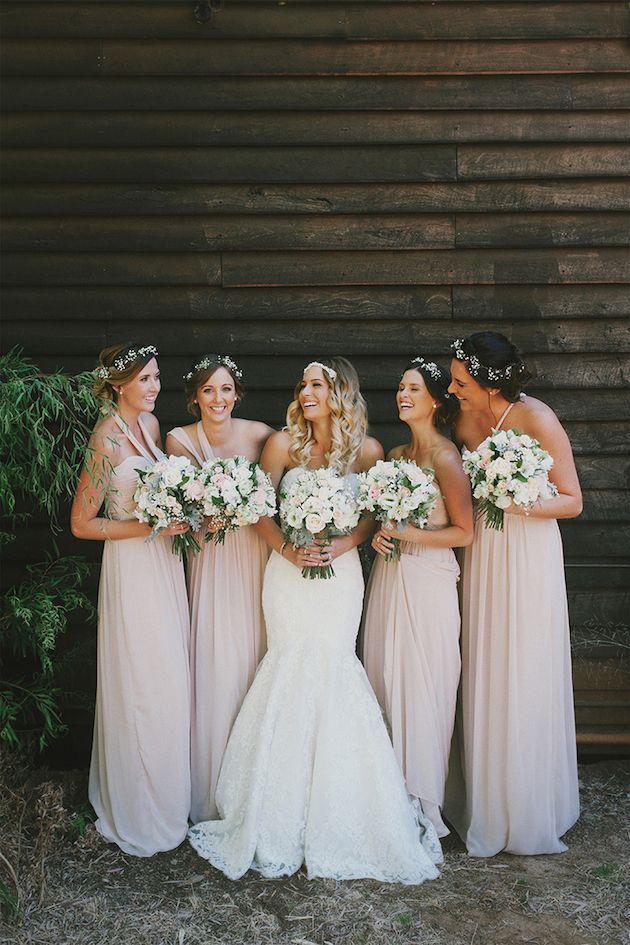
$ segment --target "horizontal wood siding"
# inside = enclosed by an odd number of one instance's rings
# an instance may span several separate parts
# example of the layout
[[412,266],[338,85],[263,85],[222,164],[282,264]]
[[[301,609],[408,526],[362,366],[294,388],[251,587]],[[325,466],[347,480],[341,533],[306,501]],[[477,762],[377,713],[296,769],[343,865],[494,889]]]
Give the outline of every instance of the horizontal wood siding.
[[[153,340],[160,346],[164,384],[159,413],[165,429],[185,418],[180,379],[191,359],[211,349],[229,352],[243,365],[249,389],[242,413],[280,426],[291,388],[307,359],[343,352],[357,364],[368,400],[374,432],[390,447],[405,435],[394,414],[393,393],[402,364],[418,352],[446,360],[452,338],[483,327],[504,330],[524,352],[537,375],[530,389],[554,406],[571,436],[586,497],[582,518],[562,524],[573,632],[582,643],[575,667],[580,743],[616,751],[629,743],[623,728],[626,680],[606,640],[628,622],[630,559],[630,66],[627,4],[618,1],[459,0],[229,1],[205,23],[196,22],[193,2],[19,0],[1,3],[4,130],[3,345],[19,344],[45,368],[90,368],[101,346],[131,336]],[[46,531],[42,521],[17,543],[12,576],[33,556],[33,536]],[[84,553],[86,548],[65,535],[61,547]]]

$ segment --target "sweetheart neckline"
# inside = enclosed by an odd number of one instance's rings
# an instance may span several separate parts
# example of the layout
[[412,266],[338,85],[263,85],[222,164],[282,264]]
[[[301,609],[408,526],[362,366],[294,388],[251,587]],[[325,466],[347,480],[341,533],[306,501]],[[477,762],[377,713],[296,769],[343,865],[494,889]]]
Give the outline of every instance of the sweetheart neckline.
[[139,454],[131,454],[123,459],[122,461],[115,466],[112,466],[112,471],[115,472],[122,466],[130,459],[138,460],[138,459],[142,460],[146,460],[146,457],[145,457],[138,453]]

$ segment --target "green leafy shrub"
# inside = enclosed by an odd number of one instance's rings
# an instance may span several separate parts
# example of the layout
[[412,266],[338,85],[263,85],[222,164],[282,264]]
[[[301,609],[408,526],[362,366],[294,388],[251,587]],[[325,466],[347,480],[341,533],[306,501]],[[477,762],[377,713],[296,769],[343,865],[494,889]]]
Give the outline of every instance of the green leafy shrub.
[[24,580],[3,592],[0,619],[0,738],[10,747],[31,750],[39,750],[64,731],[59,705],[62,694],[56,678],[56,645],[73,612],[82,611],[91,619],[94,609],[81,587],[91,566],[79,557],[59,557],[52,536],[58,529],[61,503],[72,496],[93,423],[98,413],[98,404],[91,391],[93,379],[89,372],[72,377],[59,372],[44,374],[16,348],[0,357],[0,470],[0,544],[13,542],[17,526],[28,524],[36,513],[45,515],[51,532],[51,547],[43,562],[26,566]]

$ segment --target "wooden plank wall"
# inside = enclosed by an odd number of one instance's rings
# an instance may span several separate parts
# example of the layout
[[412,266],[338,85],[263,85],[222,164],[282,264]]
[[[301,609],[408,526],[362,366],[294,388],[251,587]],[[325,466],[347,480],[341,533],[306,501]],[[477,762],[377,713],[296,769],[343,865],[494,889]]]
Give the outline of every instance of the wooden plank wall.
[[[159,413],[165,427],[185,419],[179,379],[191,359],[209,349],[230,352],[243,366],[250,391],[242,412],[279,426],[295,378],[311,357],[343,353],[357,364],[369,401],[374,432],[389,446],[402,438],[391,399],[402,364],[418,352],[447,360],[449,340],[478,328],[498,327],[521,347],[538,375],[531,389],[554,406],[571,435],[585,492],[584,516],[563,526],[573,630],[599,637],[603,628],[627,622],[630,549],[629,327],[630,93],[627,7],[621,0],[471,0],[318,0],[213,0],[210,18],[202,23],[205,3],[21,0],[0,4],[4,46],[4,346],[20,343],[45,369],[61,365],[71,372],[91,366],[101,346],[130,336],[158,342],[165,383]],[[619,728],[602,729],[592,693],[620,685],[603,682],[608,664],[595,652],[595,670],[578,679],[581,738],[620,744]],[[607,720],[620,719],[620,702],[613,691]]]

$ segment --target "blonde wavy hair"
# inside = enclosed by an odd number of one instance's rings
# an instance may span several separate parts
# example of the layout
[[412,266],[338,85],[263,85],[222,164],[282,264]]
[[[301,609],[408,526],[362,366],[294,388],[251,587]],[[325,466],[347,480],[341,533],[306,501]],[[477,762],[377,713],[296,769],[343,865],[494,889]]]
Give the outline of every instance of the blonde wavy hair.
[[[351,363],[342,357],[320,359],[318,363],[328,366],[337,373],[333,380],[326,371],[322,373],[329,386],[328,404],[331,412],[331,428],[332,438],[331,447],[325,458],[328,465],[342,475],[350,471],[358,456],[367,433],[367,404],[360,392],[358,375]],[[295,465],[304,467],[309,465],[312,448],[315,442],[311,423],[305,419],[298,397],[304,383],[302,378],[294,390],[294,398],[287,410],[286,428],[291,440],[289,455]]]

